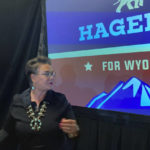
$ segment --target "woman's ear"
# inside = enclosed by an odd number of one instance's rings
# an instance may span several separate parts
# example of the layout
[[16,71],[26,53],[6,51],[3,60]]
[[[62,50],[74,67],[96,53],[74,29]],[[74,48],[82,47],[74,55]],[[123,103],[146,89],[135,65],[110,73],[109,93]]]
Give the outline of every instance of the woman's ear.
[[36,81],[35,80],[35,74],[31,74],[30,77],[32,82]]

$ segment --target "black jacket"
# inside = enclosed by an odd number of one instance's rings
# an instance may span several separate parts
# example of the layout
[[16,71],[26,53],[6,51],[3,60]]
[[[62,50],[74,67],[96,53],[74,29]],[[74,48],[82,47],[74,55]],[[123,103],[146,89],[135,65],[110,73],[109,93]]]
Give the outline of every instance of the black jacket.
[[30,89],[25,90],[22,94],[16,94],[13,99],[13,102],[11,106],[9,111],[9,115],[3,126],[3,127],[0,131],[0,144],[2,145],[5,140],[7,137],[11,137],[10,141],[14,141],[17,142],[18,149],[16,150],[60,150],[64,149],[64,146],[67,140],[67,137],[62,131],[59,127],[60,120],[63,118],[69,118],[73,119],[75,118],[70,105],[63,94],[55,92],[51,90],[47,92],[46,96],[40,105],[40,107],[42,106],[43,102],[45,102],[47,107],[43,117],[41,117],[41,123],[42,121],[41,130],[37,131],[32,130],[30,125],[31,121],[31,120],[28,116],[27,112],[27,108],[30,104],[31,105],[34,111],[36,105],[33,101],[31,104],[30,95]]

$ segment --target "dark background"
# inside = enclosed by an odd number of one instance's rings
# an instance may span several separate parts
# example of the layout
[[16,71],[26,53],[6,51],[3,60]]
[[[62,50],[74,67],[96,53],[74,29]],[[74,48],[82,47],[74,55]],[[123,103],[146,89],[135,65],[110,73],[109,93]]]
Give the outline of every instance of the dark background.
[[26,88],[28,85],[24,74],[24,70],[25,64],[27,60],[38,55],[38,54],[45,55],[47,54],[47,48],[42,46],[45,41],[46,43],[46,35],[42,37],[42,33],[44,30],[44,24],[43,26],[44,19],[43,14],[44,16],[44,10],[43,12],[45,1],[38,0],[12,0],[14,1],[6,0],[1,0],[0,3],[0,84],[0,122],[2,122],[9,105],[14,94],[21,91]]

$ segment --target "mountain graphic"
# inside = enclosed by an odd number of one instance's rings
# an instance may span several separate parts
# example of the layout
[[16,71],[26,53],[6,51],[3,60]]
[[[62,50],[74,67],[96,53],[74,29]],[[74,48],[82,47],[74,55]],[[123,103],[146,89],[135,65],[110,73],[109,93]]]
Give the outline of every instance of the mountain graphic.
[[[89,103],[85,107],[100,109],[113,110],[127,112],[133,113],[144,114],[148,112],[149,115],[150,113],[150,86],[144,82],[135,77],[131,77],[128,81],[125,82],[121,81],[114,87],[110,93],[103,92],[91,99]],[[143,112],[140,111],[144,110],[143,111]]]

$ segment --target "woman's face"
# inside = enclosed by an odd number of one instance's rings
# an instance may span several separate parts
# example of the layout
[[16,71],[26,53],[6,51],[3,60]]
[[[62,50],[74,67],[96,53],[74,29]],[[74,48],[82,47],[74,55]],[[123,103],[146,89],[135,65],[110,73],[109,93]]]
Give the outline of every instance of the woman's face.
[[31,74],[31,79],[33,83],[33,85],[35,88],[36,89],[43,91],[47,91],[51,89],[53,85],[54,81],[54,78],[55,74],[51,65],[47,64],[43,64],[39,65],[39,66],[37,70],[37,74]]

